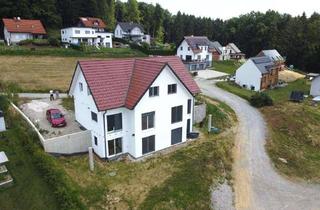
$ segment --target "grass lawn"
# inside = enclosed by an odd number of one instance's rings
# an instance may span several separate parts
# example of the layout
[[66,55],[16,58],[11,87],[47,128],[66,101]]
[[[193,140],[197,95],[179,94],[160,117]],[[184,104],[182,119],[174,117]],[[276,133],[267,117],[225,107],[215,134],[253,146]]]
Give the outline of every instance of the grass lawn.
[[60,209],[51,190],[36,169],[29,155],[25,150],[20,141],[23,136],[20,136],[19,131],[14,128],[12,128],[7,131],[0,134],[0,151],[5,151],[9,160],[7,167],[14,180],[14,184],[12,187],[5,189],[0,189],[0,209],[7,210],[28,210],[32,209],[37,210],[41,210],[45,209],[52,210]]
[[88,171],[88,160],[87,155],[63,158],[58,159],[73,180],[79,183],[81,194],[87,206],[93,209],[136,209],[210,209],[210,187],[225,179],[231,179],[231,174],[232,161],[231,152],[233,145],[233,131],[226,128],[231,128],[236,117],[231,109],[224,104],[214,101],[209,112],[215,116],[220,116],[216,120],[221,125],[225,125],[224,129],[226,132],[216,135],[202,134],[199,140],[190,142],[186,146],[168,154],[157,155],[141,162],[118,161],[106,162],[96,158],[95,163],[95,171],[92,173]]
[[213,64],[213,68],[214,70],[222,72],[233,75],[235,72],[241,65],[242,64],[237,61],[234,61],[231,60],[227,61],[214,61]]
[[[313,182],[320,183],[320,107],[311,106],[311,98],[302,103],[294,103],[288,101],[291,91],[296,90],[304,91],[307,95],[310,89],[310,83],[303,79],[301,79],[294,82],[289,83],[288,87],[265,91],[274,101],[275,106],[261,108],[260,110],[264,115],[269,127],[269,130],[271,135],[266,144],[267,151],[275,166],[278,170],[289,177],[300,178]],[[239,87],[230,83],[224,82],[219,82],[217,86],[248,100],[254,92]],[[287,164],[280,161],[279,158],[283,158],[287,160]]]

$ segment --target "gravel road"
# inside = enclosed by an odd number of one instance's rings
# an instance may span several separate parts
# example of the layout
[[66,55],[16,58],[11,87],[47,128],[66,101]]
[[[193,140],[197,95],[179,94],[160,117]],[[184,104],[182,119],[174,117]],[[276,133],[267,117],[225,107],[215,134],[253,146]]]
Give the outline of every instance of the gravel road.
[[212,81],[197,79],[197,82],[204,94],[210,97],[215,98],[228,104],[236,112],[239,123],[235,146],[235,152],[234,175],[235,181],[234,186],[235,192],[235,209],[258,210],[320,210],[320,186],[293,182],[286,179],[278,174],[273,167],[264,147],[266,139],[267,132],[266,124],[262,116],[258,110],[252,107],[244,100],[239,97],[220,89],[215,86]]

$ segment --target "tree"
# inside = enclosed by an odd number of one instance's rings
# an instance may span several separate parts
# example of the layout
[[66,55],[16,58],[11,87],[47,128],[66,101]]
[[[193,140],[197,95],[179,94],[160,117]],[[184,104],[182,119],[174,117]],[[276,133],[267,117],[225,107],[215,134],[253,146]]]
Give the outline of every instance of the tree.
[[124,3],[119,0],[116,0],[115,5],[115,17],[117,21],[121,22],[125,21],[126,11],[126,7]]
[[138,8],[138,5],[137,0],[128,0],[127,4],[127,8],[126,19],[125,17],[126,21],[128,21],[138,23],[140,23],[140,12]]
[[107,7],[108,5],[107,14],[107,19],[106,17],[107,23],[107,29],[112,30],[114,30],[116,22],[115,15],[115,0],[107,0]]

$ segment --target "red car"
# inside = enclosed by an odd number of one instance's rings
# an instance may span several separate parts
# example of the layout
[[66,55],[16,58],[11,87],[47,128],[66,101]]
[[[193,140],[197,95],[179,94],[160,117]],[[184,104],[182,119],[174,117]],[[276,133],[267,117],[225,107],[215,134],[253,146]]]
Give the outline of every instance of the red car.
[[64,116],[59,109],[50,109],[46,111],[46,115],[47,119],[48,120],[52,127],[63,127],[67,125],[65,124],[67,124],[65,119]]

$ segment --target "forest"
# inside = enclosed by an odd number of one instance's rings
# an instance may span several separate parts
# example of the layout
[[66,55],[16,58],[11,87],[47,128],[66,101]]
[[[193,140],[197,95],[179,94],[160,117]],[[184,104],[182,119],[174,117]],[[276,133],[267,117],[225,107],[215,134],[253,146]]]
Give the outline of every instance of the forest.
[[[184,35],[202,35],[207,36],[211,40],[216,40],[223,44],[230,42],[234,42],[248,57],[256,55],[262,49],[276,48],[287,60],[287,64],[308,72],[320,72],[320,14],[315,12],[309,18],[304,13],[295,17],[288,14],[281,14],[275,11],[270,10],[265,13],[253,12],[236,17],[227,20],[197,17],[179,12],[176,14],[172,14],[158,4],[154,5],[134,0],[121,1],[117,0],[49,0],[0,0],[0,18],[20,16],[22,18],[34,18],[42,20],[46,28],[54,30],[75,24],[80,16],[85,16],[100,17],[106,22],[108,30],[113,31],[117,21],[129,21],[141,23],[144,26],[145,32],[150,34],[159,42],[173,43],[177,44],[181,41]],[[212,9],[213,15],[216,8]]]

